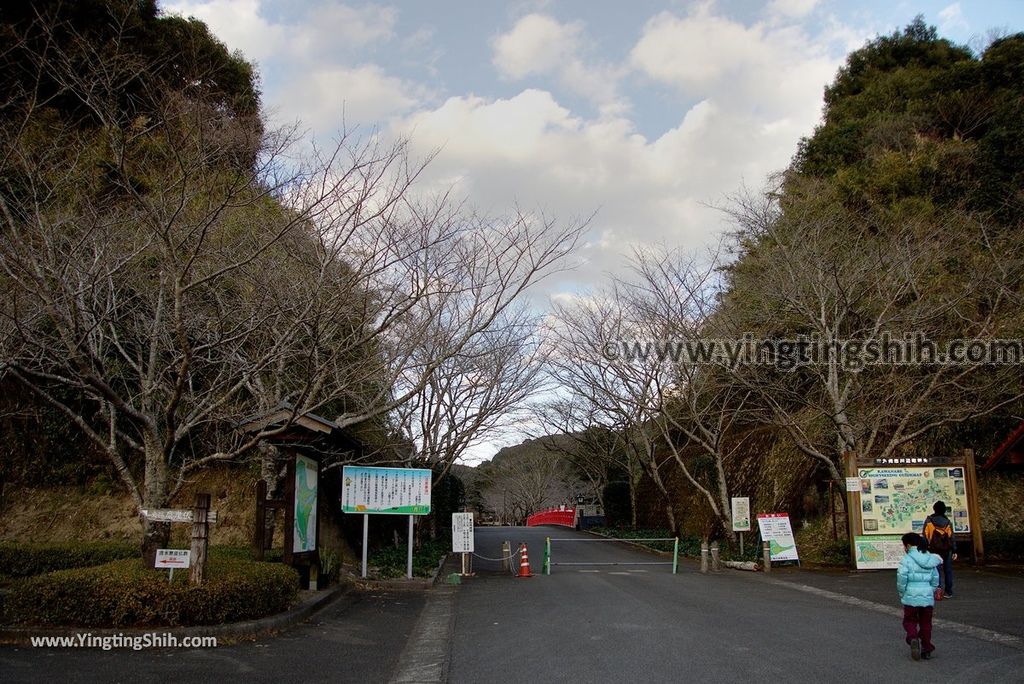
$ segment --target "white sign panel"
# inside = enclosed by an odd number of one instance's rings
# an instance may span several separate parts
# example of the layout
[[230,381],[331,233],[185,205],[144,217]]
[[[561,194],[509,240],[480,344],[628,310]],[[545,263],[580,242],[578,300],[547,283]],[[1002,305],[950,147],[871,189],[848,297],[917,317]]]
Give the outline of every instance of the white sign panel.
[[861,482],[859,477],[846,477],[845,481],[846,483],[846,488],[845,488],[847,492],[861,492]]
[[161,568],[178,569],[190,567],[190,550],[170,549],[159,549],[156,551],[155,564],[154,568]]
[[794,537],[788,513],[766,513],[756,515],[762,540],[769,543],[771,561],[799,560]]
[[452,534],[453,552],[470,553],[474,552],[474,533],[473,512],[457,513],[452,513]]
[[[167,509],[141,509],[140,512],[146,519],[156,522],[181,523],[193,523],[193,510]],[[207,522],[216,524],[218,516],[217,511],[208,511],[207,516]]]
[[732,521],[732,531],[743,532],[751,530],[750,509],[750,502],[749,497],[734,497],[731,499]]
[[420,469],[344,466],[342,478],[342,509],[343,513],[410,515],[426,515],[430,513],[432,470]]

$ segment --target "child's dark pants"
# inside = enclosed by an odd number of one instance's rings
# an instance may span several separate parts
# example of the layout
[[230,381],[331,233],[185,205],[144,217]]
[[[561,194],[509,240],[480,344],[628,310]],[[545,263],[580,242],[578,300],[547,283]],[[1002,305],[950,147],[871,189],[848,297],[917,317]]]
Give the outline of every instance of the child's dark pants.
[[921,638],[922,653],[929,653],[935,649],[931,641],[933,607],[917,607],[904,605],[904,613],[903,626],[907,634],[906,639],[908,645],[914,638]]

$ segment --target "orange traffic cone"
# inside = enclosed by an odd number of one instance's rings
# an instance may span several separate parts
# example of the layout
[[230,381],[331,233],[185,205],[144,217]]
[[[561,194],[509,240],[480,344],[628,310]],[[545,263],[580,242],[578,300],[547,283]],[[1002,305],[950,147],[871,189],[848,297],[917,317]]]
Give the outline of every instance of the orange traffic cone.
[[520,578],[533,576],[531,570],[528,557],[527,545],[524,542],[521,546],[521,559],[520,568],[518,576]]

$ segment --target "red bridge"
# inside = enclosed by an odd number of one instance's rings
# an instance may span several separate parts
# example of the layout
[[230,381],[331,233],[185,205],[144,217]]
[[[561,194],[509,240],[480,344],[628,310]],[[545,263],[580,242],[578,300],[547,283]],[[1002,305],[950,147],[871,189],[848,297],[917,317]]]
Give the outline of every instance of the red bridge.
[[527,526],[552,525],[560,525],[568,527],[575,527],[575,508],[568,508],[564,506],[559,507],[546,509],[532,514],[527,519]]

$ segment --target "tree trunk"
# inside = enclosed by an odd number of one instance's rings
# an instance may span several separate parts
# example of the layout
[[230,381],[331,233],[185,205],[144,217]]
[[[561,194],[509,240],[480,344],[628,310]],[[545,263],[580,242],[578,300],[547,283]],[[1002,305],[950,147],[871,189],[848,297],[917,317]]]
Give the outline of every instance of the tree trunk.
[[[148,433],[144,439],[145,457],[144,507],[148,509],[156,509],[164,507],[167,503],[168,489],[168,477],[166,463],[156,437]],[[144,561],[147,567],[154,567],[157,548],[167,548],[170,535],[170,524],[143,520],[143,533],[142,550]]]
[[170,532],[170,523],[162,522],[154,522],[147,520],[143,520],[143,530],[142,553],[146,567],[154,568],[157,549],[167,548],[169,542]]

